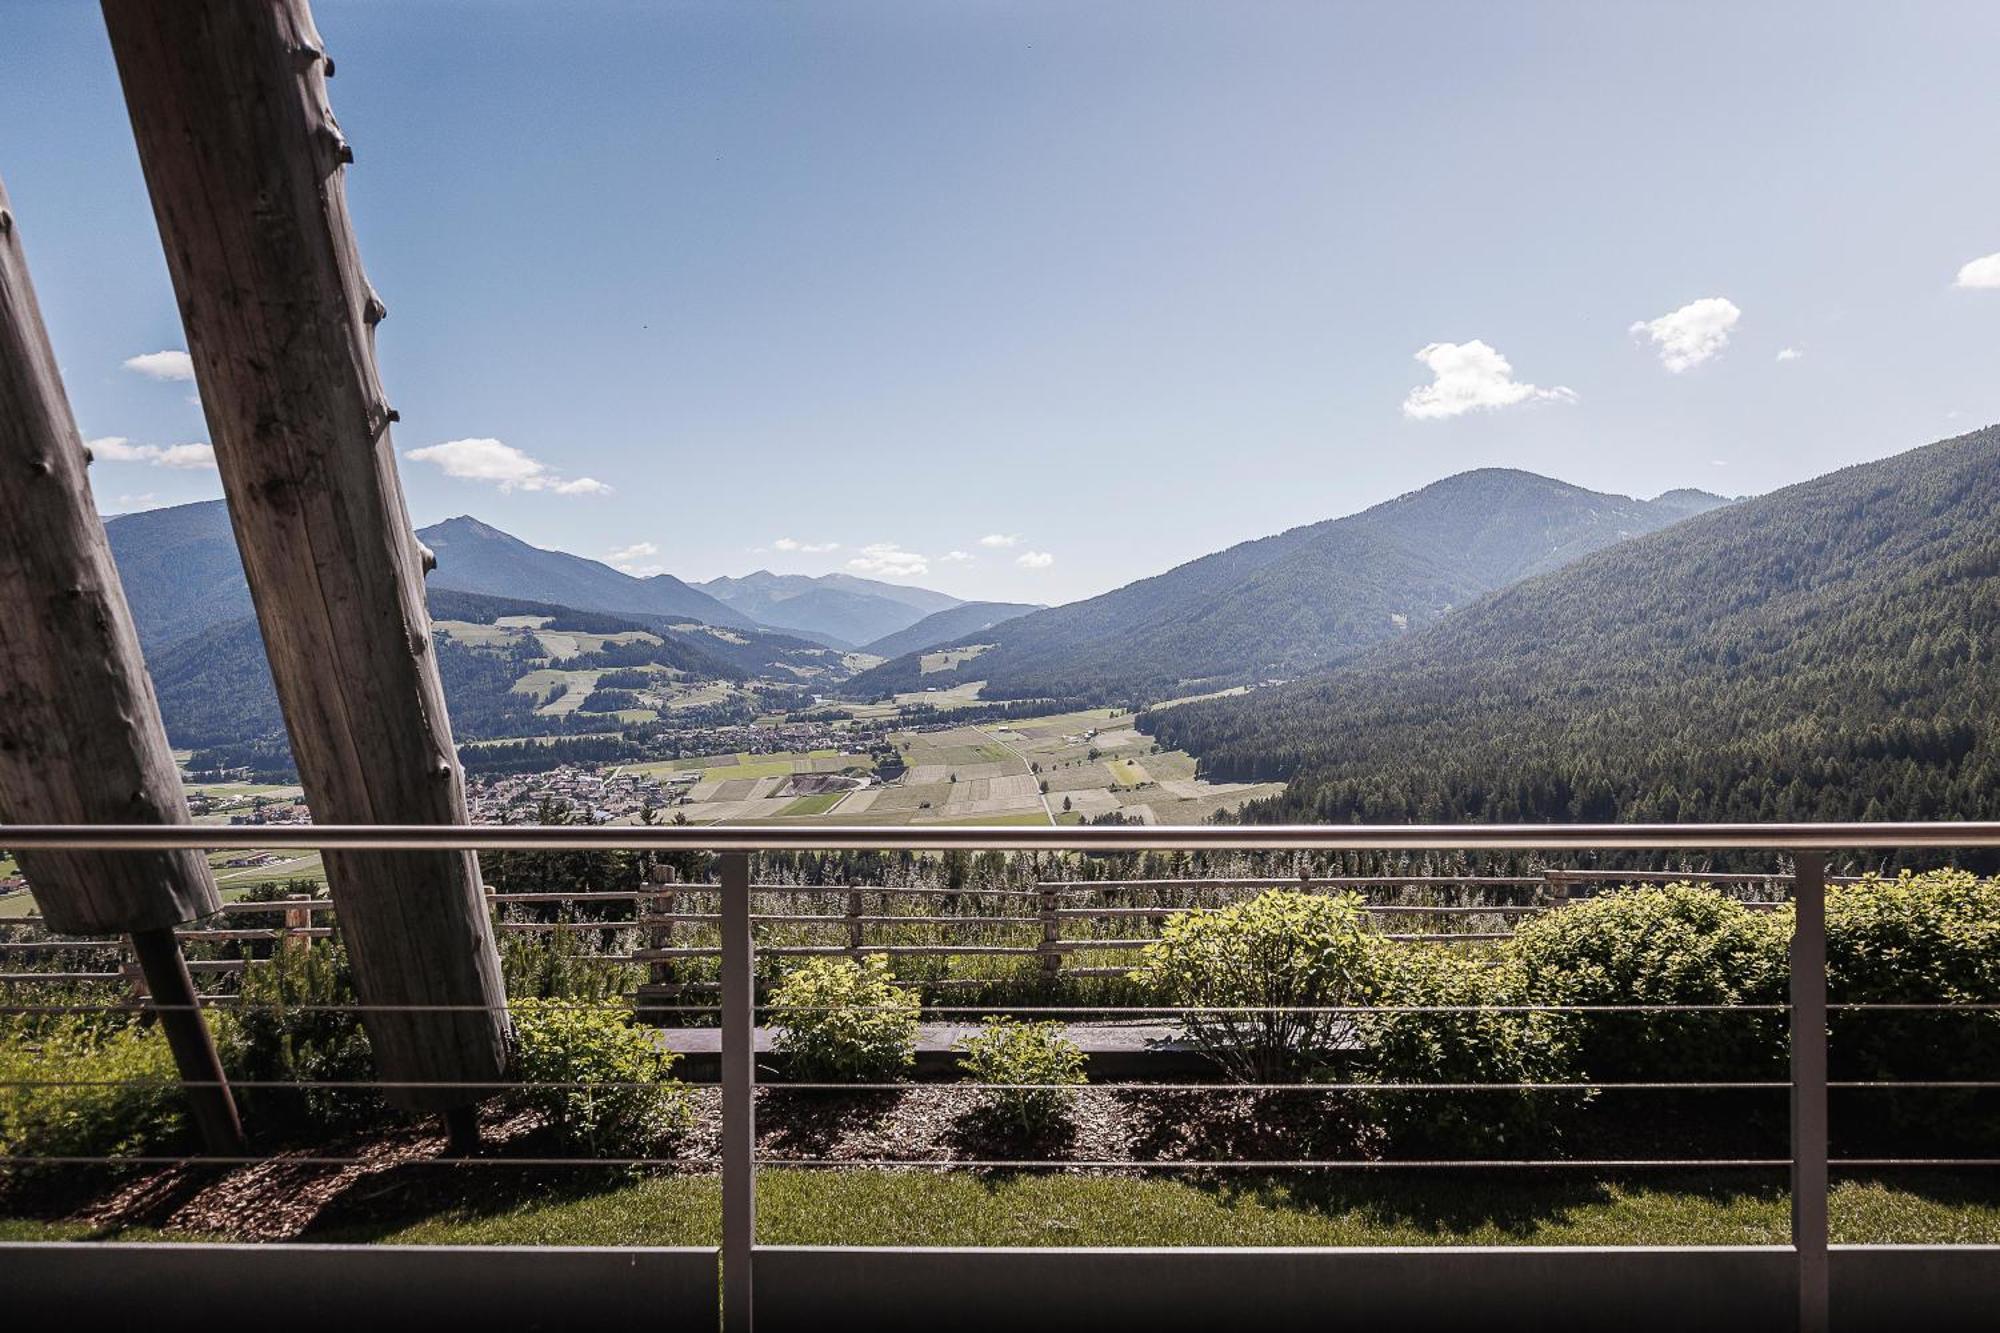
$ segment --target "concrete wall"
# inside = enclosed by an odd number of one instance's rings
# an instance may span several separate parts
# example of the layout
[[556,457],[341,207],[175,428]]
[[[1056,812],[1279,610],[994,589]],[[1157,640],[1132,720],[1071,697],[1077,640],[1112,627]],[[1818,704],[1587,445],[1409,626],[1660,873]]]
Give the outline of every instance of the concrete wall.
[[449,1330],[691,1329],[714,1333],[718,1298],[718,1262],[716,1249],[366,1246],[75,1243],[71,1244],[0,1244],[0,1325],[12,1330],[133,1328],[155,1333],[170,1330],[266,1329],[278,1333],[370,1333],[407,1328]]
[[[1386,1333],[1610,1330],[1614,1333],[1771,1333],[1793,1327],[1792,1256],[1784,1248],[1082,1249],[920,1249],[765,1247],[755,1257],[755,1316],[760,1333],[859,1328],[869,1333],[1108,1330],[1382,1330]],[[148,1331],[270,1327],[282,1333],[428,1328],[503,1333],[513,1330],[716,1329],[717,1255],[713,1249],[518,1248],[77,1243],[0,1245],[0,1323],[10,1329],[140,1327]],[[1897,1330],[1988,1330],[2000,1325],[2000,1247],[1835,1247],[1831,1258],[1833,1327],[1839,1333]]]
[[[756,1260],[756,1316],[760,1333],[824,1328],[829,1309],[871,1333],[1104,1330],[1309,1330],[1360,1329],[1412,1333],[1435,1329],[1495,1333],[1609,1330],[1613,1333],[1772,1333],[1795,1326],[1792,1255],[1785,1248],[1458,1248],[1313,1250],[1295,1249],[915,1250],[760,1248]],[[1831,1260],[1835,1330],[1992,1329],[2000,1308],[2000,1248],[1836,1249]]]

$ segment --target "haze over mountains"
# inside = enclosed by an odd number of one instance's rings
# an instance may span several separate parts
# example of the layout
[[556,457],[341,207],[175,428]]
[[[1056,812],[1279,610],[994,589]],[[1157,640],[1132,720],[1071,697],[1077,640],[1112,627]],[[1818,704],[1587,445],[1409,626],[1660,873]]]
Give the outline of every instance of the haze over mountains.
[[[450,575],[430,592],[437,619],[495,625],[502,616],[547,616],[555,636],[646,631],[654,646],[629,652],[674,678],[811,698],[987,680],[989,695],[1141,703],[1195,693],[1195,687],[1292,675],[1293,682],[1142,712],[1137,724],[1170,748],[1192,751],[1212,781],[1288,781],[1284,795],[1248,809],[1246,817],[1334,822],[1900,818],[1990,818],[2000,782],[2000,426],[1741,501],[1686,491],[1635,501],[1508,469],[1465,473],[1355,515],[1249,542],[1085,602],[1052,609],[956,602],[872,643],[905,654],[881,664],[782,631],[700,622],[687,612],[607,608],[714,604],[746,625],[793,602],[858,609],[841,598],[895,600],[866,581],[796,580],[767,575],[709,583],[736,605],[677,580],[639,579],[565,553],[543,552],[469,519],[424,529]],[[276,733],[277,711],[220,503],[116,517],[107,524],[173,736],[207,746]],[[596,723],[542,717],[514,683],[529,663],[521,639],[506,662],[485,654],[441,640],[454,714],[497,735],[582,733]],[[599,602],[590,608],[519,598],[530,588]],[[506,595],[448,587],[450,578],[509,586]],[[940,643],[996,647],[933,654]]]
[[[942,593],[840,574],[812,577],[759,572],[692,585],[666,574],[641,578],[571,553],[540,549],[466,515],[418,530],[438,562],[427,583],[434,601],[449,594],[460,618],[498,598],[515,612],[582,618],[609,615],[663,639],[662,653],[722,664],[713,674],[802,682],[852,698],[984,679],[988,697],[1051,697],[1140,703],[1210,687],[1311,671],[1433,622],[1480,594],[1727,502],[1706,493],[1678,490],[1648,502],[1593,492],[1533,474],[1499,469],[1462,474],[1366,511],[1249,542],[1087,601],[1050,609],[1007,603],[966,603]],[[225,506],[218,501],[113,517],[107,525],[173,735],[217,743],[236,725],[269,727],[268,677]],[[925,653],[944,644],[991,645],[951,667],[925,672]]]
[[1336,662],[1431,623],[1481,595],[1623,540],[1729,503],[1722,497],[1694,490],[1675,490],[1650,501],[1596,492],[1516,469],[1486,469],[1460,474],[1354,515],[1305,526],[1236,546],[1094,598],[1030,614],[953,640],[959,646],[991,645],[950,669],[925,671],[916,652],[858,675],[844,689],[861,697],[983,679],[986,696],[1079,698],[1108,703],[1141,703],[1274,677],[1289,677]]
[[1993,819],[2000,785],[2000,426],[1813,479],[1615,546],[1499,592],[1357,662],[1288,686],[1154,711],[1139,723],[1166,744],[1193,750],[1210,778],[1291,778],[1284,796],[1249,811],[1252,817],[1348,822]]
[[819,576],[775,574],[763,569],[741,577],[720,577],[694,586],[764,625],[803,634],[837,647],[875,652],[873,641],[902,632],[932,614],[965,605],[960,599],[931,590],[836,573]]
[[[840,574],[816,577],[757,574],[694,586],[667,574],[636,578],[599,561],[533,546],[471,516],[459,516],[418,530],[417,536],[438,558],[427,586],[654,620],[695,622],[725,628],[774,631],[845,650],[866,647],[872,639],[909,630],[934,613],[970,605],[948,594]],[[156,650],[253,614],[225,505],[219,500],[115,516],[106,525],[145,647]],[[943,622],[937,633],[950,637],[959,622]]]
[[634,577],[599,561],[533,546],[470,516],[459,516],[418,530],[417,537],[437,555],[437,567],[426,581],[430,586],[548,603],[580,609],[643,615],[682,617],[725,627],[754,628],[759,622],[672,576]]

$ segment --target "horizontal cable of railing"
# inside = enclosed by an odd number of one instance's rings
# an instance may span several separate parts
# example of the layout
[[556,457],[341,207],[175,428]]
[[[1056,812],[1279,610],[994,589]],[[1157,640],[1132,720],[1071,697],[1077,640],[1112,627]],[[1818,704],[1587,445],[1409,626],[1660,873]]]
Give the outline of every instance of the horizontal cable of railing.
[[256,849],[574,851],[609,849],[737,853],[862,850],[867,851],[1279,851],[1628,850],[1906,850],[2000,845],[2000,821],[1933,821],[1758,824],[1190,825],[935,826],[429,825],[298,825],[264,826],[134,825],[0,825],[0,845],[12,850],[193,850]]

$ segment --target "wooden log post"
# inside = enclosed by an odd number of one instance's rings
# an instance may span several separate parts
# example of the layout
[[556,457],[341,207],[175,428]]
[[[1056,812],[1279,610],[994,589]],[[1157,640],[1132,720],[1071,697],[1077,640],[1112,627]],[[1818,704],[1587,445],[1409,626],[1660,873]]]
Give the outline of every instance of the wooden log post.
[[1038,946],[1039,960],[1043,984],[1052,988],[1059,982],[1063,961],[1061,949],[1061,919],[1058,914],[1059,890],[1054,884],[1045,882],[1038,885],[1038,913],[1042,926],[1042,938]]
[[[673,866],[656,862],[646,866],[645,885],[656,886],[650,889],[642,887],[642,905],[637,915],[642,922],[643,946],[650,950],[664,950],[674,947],[679,894],[675,890],[656,887],[677,883],[677,871]],[[674,1022],[672,1005],[680,994],[679,976],[671,959],[656,958],[648,964],[648,980],[638,988],[636,1015],[641,1021],[667,1027]]]
[[[102,5],[241,553],[305,793],[317,820],[335,823],[464,825],[468,813],[432,644],[422,582],[426,554],[412,533],[387,427],[394,418],[376,372],[373,328],[385,312],[363,273],[344,196],[343,165],[353,158],[327,104],[328,61],[304,0],[105,0]],[[462,1111],[503,1075],[509,1034],[500,965],[471,852],[327,852],[323,860],[382,1079],[447,1086],[389,1088],[389,1099],[408,1108]]]
[[[125,595],[86,479],[87,452],[80,440],[28,275],[10,199],[0,183],[0,482],[7,514],[0,526],[0,653],[0,820],[64,824],[187,824],[190,818]],[[206,859],[198,852],[33,851],[18,857],[48,930],[63,934],[130,933],[146,985],[189,1095],[204,1145],[214,1154],[241,1151],[242,1135],[237,1113],[172,928],[220,909],[220,898]]]
[[865,911],[865,894],[859,883],[850,883],[846,903],[847,944],[850,956],[858,962],[862,958],[865,938],[865,930],[863,918]]

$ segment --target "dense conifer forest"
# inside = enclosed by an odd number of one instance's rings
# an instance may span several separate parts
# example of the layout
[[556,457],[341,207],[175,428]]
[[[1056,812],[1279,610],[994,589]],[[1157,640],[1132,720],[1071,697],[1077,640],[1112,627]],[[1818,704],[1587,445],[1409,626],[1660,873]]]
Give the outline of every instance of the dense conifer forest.
[[2000,801],[2000,427],[1844,470],[1613,547],[1465,607],[1426,631],[1310,681],[1146,713],[1140,729],[1198,754],[1204,777],[1233,780],[1291,778],[1288,791],[1245,812],[1248,819],[1345,822],[1786,820],[1995,818]]

